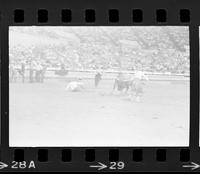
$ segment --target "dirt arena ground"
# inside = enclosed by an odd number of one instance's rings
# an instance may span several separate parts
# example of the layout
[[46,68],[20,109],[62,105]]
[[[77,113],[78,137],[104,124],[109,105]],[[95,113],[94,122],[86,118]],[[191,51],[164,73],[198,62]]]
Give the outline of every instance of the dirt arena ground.
[[28,83],[10,83],[10,146],[185,146],[189,145],[189,82],[180,83],[165,81],[161,82],[151,81],[146,82],[144,89],[144,95],[140,102],[131,101],[126,95],[116,93],[112,94],[113,80],[102,80],[99,85],[98,89],[94,89],[94,80],[83,80],[86,89],[82,92],[70,92],[64,91],[67,83],[62,79],[49,79],[42,84],[36,83],[32,84]]

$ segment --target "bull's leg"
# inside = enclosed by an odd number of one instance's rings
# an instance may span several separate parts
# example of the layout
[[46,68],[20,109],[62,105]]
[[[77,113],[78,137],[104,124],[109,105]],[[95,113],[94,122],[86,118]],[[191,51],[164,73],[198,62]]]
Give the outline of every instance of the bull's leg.
[[113,87],[113,88],[112,92],[113,91],[116,89],[117,85],[118,84],[116,79],[115,79]]
[[127,85],[126,88],[125,92],[127,93],[129,89],[129,85]]
[[23,71],[22,76],[22,82],[23,84],[25,80],[25,76]]
[[120,91],[121,95],[126,95],[128,91],[128,86],[125,85],[121,91],[121,93]]
[[130,90],[130,92],[129,97],[131,101],[133,101],[135,97],[135,92],[134,87],[133,89],[131,85]]
[[135,92],[131,90],[129,94],[128,93],[128,98],[130,101],[134,101],[135,99]]

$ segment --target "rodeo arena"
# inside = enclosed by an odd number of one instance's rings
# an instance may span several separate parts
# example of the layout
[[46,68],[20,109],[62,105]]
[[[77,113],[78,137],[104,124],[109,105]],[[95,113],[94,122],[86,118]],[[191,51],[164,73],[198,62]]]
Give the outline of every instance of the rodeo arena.
[[189,33],[188,27],[170,27],[164,26],[158,27],[131,27],[47,27],[32,26],[28,27],[9,27],[9,95],[10,109],[9,113],[10,121],[10,146],[185,146],[189,145],[189,120],[190,76]]

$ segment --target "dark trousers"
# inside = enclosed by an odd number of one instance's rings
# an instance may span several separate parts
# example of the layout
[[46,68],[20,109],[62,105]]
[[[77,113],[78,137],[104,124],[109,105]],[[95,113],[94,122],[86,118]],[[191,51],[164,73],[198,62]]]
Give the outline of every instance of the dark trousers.
[[33,83],[33,70],[30,70],[29,75],[29,82],[32,83]]

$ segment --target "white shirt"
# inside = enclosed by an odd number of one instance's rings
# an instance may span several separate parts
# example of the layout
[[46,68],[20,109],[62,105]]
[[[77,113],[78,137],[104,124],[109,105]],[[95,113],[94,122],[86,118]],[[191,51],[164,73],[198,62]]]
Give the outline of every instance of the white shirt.
[[134,76],[136,79],[143,80],[141,79],[149,80],[147,76],[146,76],[144,72],[140,71],[136,71]]
[[82,87],[84,86],[82,82],[72,81],[73,82],[69,82],[67,85],[66,90],[73,91],[79,91],[84,88]]

